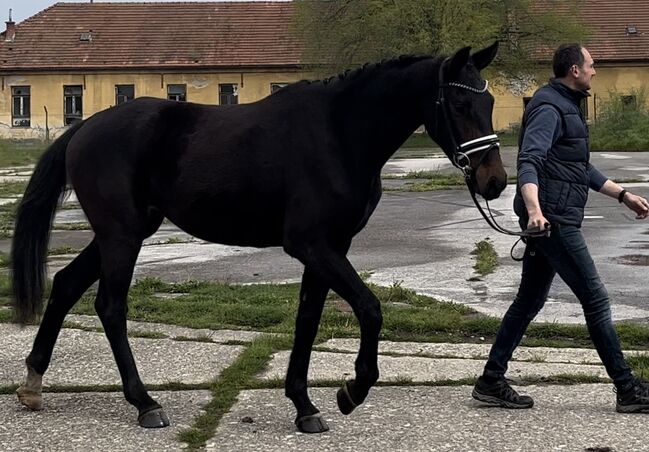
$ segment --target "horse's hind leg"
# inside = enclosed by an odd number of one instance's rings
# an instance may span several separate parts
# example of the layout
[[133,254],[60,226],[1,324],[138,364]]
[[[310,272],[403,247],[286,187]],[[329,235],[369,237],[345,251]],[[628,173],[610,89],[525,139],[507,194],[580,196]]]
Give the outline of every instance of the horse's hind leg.
[[329,428],[316,407],[311,403],[307,391],[307,375],[312,346],[317,332],[328,288],[307,266],[302,279],[295,333],[295,339],[288,368],[285,386],[286,396],[292,400],[297,410],[297,416],[295,422],[299,430],[306,433],[320,433],[328,430]]
[[93,240],[75,259],[55,275],[52,288],[45,312],[31,351],[26,360],[28,374],[26,383],[17,389],[17,393],[21,403],[33,410],[42,410],[42,377],[49,365],[54,346],[66,315],[87,289],[98,279],[100,262],[98,244]]
[[102,323],[116,361],[123,385],[126,400],[138,409],[138,421],[141,426],[150,428],[163,427],[169,425],[169,421],[161,406],[149,396],[139,376],[127,336],[127,325],[126,321],[127,305],[127,296],[136,260],[142,244],[141,238],[126,234],[116,234],[106,238],[98,237],[101,257],[101,271],[98,291],[95,308]]

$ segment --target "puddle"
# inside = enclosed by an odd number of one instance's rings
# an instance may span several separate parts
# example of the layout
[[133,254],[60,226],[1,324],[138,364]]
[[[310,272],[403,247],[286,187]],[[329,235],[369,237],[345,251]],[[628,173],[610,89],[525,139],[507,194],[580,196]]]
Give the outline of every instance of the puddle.
[[649,266],[649,255],[634,254],[630,255],[621,256],[615,259],[618,262],[622,264],[628,265]]
[[623,248],[628,249],[649,249],[649,242],[645,241],[632,241],[629,243],[633,244],[630,246],[626,246]]

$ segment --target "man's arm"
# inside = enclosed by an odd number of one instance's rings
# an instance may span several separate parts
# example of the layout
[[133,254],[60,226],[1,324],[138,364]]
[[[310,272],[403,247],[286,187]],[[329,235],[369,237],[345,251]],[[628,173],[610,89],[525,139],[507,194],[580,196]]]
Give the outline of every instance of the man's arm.
[[538,186],[533,183],[526,183],[521,188],[521,192],[526,208],[528,215],[528,229],[533,228],[537,228],[541,231],[546,230],[546,225],[550,224],[541,211],[538,194]]
[[545,225],[549,223],[541,211],[538,193],[538,172],[543,165],[552,146],[558,140],[561,130],[561,119],[557,110],[549,105],[542,105],[531,112],[528,118],[518,160],[518,180],[521,190],[521,194],[528,213],[528,228],[537,228],[545,231]]
[[609,179],[604,182],[599,191],[601,193],[616,199],[619,201],[624,203],[628,208],[636,213],[636,219],[646,219],[649,215],[649,203],[645,198],[635,195],[630,192],[625,190],[618,184]]

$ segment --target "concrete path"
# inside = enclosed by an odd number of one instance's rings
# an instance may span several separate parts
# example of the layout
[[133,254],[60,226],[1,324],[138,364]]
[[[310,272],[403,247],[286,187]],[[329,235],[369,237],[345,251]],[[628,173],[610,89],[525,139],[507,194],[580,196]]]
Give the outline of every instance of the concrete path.
[[[359,452],[485,451],[521,451],[530,452],[563,451],[578,452],[590,451],[609,452],[648,451],[649,447],[646,437],[647,415],[623,415],[614,412],[614,395],[609,384],[568,386],[527,386],[521,389],[535,398],[537,406],[528,410],[508,410],[497,408],[484,408],[470,398],[471,387],[381,387],[373,389],[366,404],[346,418],[336,410],[336,388],[318,388],[309,390],[314,402],[320,407],[331,431],[315,436],[296,433],[293,426],[293,414],[290,403],[279,390],[246,391],[240,394],[239,401],[222,421],[213,440],[206,446],[209,452],[284,452],[288,451]],[[253,423],[241,422],[244,417],[252,417]]]
[[[297,433],[293,424],[294,408],[281,390],[251,390],[240,393],[237,403],[222,420],[214,437],[207,443],[207,451],[402,451],[585,450],[589,447],[613,447],[597,450],[649,450],[644,434],[647,417],[615,414],[612,384],[560,386],[525,386],[518,389],[536,398],[536,405],[532,410],[512,411],[484,408],[470,399],[471,387],[453,385],[453,381],[478,376],[490,344],[446,344],[384,341],[380,345],[381,380],[393,385],[374,388],[367,402],[348,418],[340,415],[335,404],[335,388],[312,388],[309,393],[331,427],[331,432],[314,436]],[[45,386],[56,385],[58,393],[44,392],[45,410],[33,413],[20,406],[14,394],[0,395],[0,451],[119,451],[182,450],[185,446],[177,440],[177,433],[191,426],[212,395],[207,391],[162,391],[153,393],[165,408],[172,422],[170,429],[146,430],[137,427],[135,410],[119,392],[93,392],[93,388],[120,383],[106,339],[101,331],[87,331],[100,326],[93,316],[70,316],[68,324],[77,328],[63,328],[49,369],[44,378]],[[200,330],[129,321],[129,331],[156,338],[131,337],[131,344],[144,382],[150,384],[180,383],[201,385],[215,380],[259,333],[252,332]],[[517,380],[546,378],[566,374],[607,378],[593,350],[572,348],[561,349],[520,347],[512,363],[510,376]],[[354,361],[358,345],[357,339],[332,339],[319,345],[311,357],[310,380],[341,380],[353,377]],[[3,345],[0,349],[0,388],[23,382],[24,362],[37,328],[0,324]],[[260,380],[283,379],[289,352],[276,352],[265,371],[259,375]],[[88,392],[74,392],[77,385],[89,386]],[[232,340],[242,341],[245,345],[225,345]]]

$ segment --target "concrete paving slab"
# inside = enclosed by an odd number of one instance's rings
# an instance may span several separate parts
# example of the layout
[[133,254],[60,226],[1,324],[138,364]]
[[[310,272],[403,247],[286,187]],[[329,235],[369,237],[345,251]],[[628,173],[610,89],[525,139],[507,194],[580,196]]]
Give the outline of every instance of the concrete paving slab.
[[[166,339],[129,338],[142,380],[148,384],[163,384],[171,382],[194,384],[212,381],[239,356],[245,347],[224,345],[212,343],[177,341]],[[99,385],[122,384],[108,341],[103,333],[71,329],[63,329],[55,346],[51,364],[44,378],[43,385]],[[3,339],[3,345],[0,349],[0,385],[5,385],[22,383],[25,375],[24,360],[30,351],[37,328],[33,327],[20,328],[13,324],[0,324],[0,335]]]
[[[379,355],[378,362],[381,382],[405,381],[420,382],[430,382],[478,377],[481,373],[485,364],[484,360],[470,359],[444,359],[417,357],[399,357]],[[588,365],[555,363],[511,361],[507,375],[511,379],[522,378],[529,378],[548,377],[566,374],[577,375],[586,375],[599,378],[608,378],[604,368],[600,365]],[[354,377],[354,362],[357,354],[347,353],[313,352],[308,376],[309,380],[340,380]],[[264,380],[280,378],[284,378],[288,365],[290,351],[282,351],[273,355],[267,369],[259,377]]]
[[[583,451],[589,448],[608,447],[615,451],[647,451],[646,431],[647,415],[623,415],[615,412],[614,397],[610,385],[577,385],[573,386],[528,386],[522,389],[536,399],[535,408],[528,410],[511,410],[482,407],[471,399],[471,387],[381,387],[373,389],[366,403],[347,418],[338,412],[335,401],[337,388],[314,388],[309,391],[313,401],[321,410],[331,430],[321,435],[309,435],[297,433],[293,424],[294,408],[281,390],[258,390],[241,392],[237,403],[223,419],[213,439],[205,450],[212,452],[269,452],[302,451],[339,452],[389,451],[394,452],[449,451]],[[253,419],[253,423],[240,422],[246,415]]]
[[[431,357],[439,357],[473,359],[486,360],[492,344],[460,344],[380,341],[379,346],[379,353],[383,354],[390,353],[400,354],[413,356],[424,355]],[[519,347],[515,350],[512,360],[517,361],[525,361],[555,363],[592,364],[602,364],[600,359],[595,349],[574,348],[526,347]],[[360,343],[359,339],[331,339],[317,346],[329,350],[357,353]],[[628,350],[623,352],[628,356],[649,355],[649,351]]]
[[122,393],[45,394],[45,410],[36,412],[22,408],[14,394],[0,396],[0,419],[4,419],[0,426],[0,450],[16,452],[49,451],[47,452],[90,451],[112,452],[125,451],[181,451],[184,445],[176,439],[178,432],[191,426],[211,397],[209,391],[180,391],[176,392],[152,392],[151,395],[163,405],[170,419],[171,425],[163,429],[142,429],[137,424],[137,411],[125,401]]
[[[196,329],[155,323],[132,321],[128,320],[127,327],[129,332],[146,333],[160,333],[164,334],[170,338],[176,338],[180,337],[198,339],[208,338],[217,343],[222,343],[232,341],[250,342],[264,334],[259,332],[234,330],[226,330]],[[97,316],[79,315],[67,315],[66,320],[87,328],[103,328],[101,323]]]

